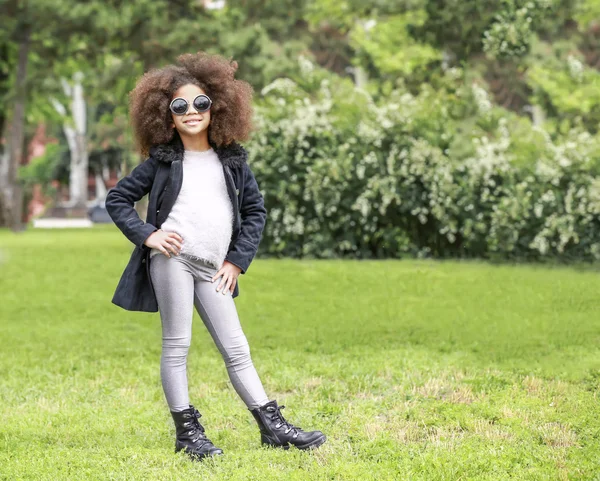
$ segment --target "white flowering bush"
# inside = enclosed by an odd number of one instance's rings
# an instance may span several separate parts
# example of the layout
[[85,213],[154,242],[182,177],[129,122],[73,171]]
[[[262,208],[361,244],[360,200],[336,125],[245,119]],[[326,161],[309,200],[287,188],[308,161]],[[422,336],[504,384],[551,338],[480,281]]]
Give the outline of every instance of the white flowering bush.
[[492,105],[483,86],[471,85],[436,92],[426,87],[416,96],[399,87],[379,102],[347,80],[333,77],[305,64],[303,84],[282,78],[264,88],[256,109],[257,131],[249,145],[250,161],[265,199],[269,215],[260,250],[268,255],[369,258],[411,256],[510,258],[538,259],[548,257],[584,260],[600,259],[600,151],[597,137],[575,130],[557,140],[525,120]]

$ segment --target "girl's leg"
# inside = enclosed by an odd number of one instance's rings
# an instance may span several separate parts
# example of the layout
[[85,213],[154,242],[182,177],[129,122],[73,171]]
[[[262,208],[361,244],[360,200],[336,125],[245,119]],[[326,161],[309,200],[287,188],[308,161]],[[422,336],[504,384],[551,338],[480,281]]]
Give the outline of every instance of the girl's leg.
[[269,401],[251,358],[249,345],[240,323],[235,303],[229,290],[224,296],[221,291],[217,292],[218,280],[213,284],[210,279],[218,271],[211,266],[197,263],[198,267],[194,287],[195,292],[194,303],[198,312],[211,335],[225,362],[229,377],[235,390],[249,409],[256,408],[263,405]]
[[179,255],[169,258],[160,253],[152,258],[150,264],[150,273],[160,313],[162,328],[162,351],[160,365],[161,380],[167,403],[171,411],[182,411],[189,408],[188,382],[186,369],[187,365],[187,357],[191,343],[194,290],[194,280],[189,266]]

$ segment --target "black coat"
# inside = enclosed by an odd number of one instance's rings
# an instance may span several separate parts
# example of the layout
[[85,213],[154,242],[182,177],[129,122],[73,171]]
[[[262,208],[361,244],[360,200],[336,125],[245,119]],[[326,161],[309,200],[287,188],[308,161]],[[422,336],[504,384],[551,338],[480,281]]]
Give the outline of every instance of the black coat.
[[[158,307],[149,272],[150,250],[144,243],[150,234],[159,229],[168,216],[181,189],[183,177],[182,163],[184,148],[177,134],[172,142],[152,148],[148,159],[133,169],[129,175],[123,178],[107,193],[106,208],[114,223],[132,243],[136,246],[116,288],[112,301],[116,305],[131,311],[158,312]],[[266,219],[266,211],[263,197],[247,161],[247,151],[236,142],[222,148],[210,143],[222,163],[228,192],[234,211],[231,242],[225,259],[241,268],[241,273],[245,274],[258,249]],[[141,221],[133,205],[149,192],[146,222]],[[231,297],[239,295],[239,278]]]

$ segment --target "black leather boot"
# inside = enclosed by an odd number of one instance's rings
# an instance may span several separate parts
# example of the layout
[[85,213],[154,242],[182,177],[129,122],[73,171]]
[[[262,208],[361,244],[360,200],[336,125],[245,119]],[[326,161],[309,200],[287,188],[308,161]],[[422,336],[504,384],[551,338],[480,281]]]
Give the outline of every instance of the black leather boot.
[[261,440],[262,444],[289,449],[290,445],[296,446],[299,449],[310,449],[318,447],[326,441],[326,436],[320,431],[314,431],[306,432],[286,421],[280,411],[286,406],[278,406],[276,400],[272,400],[267,403],[257,408],[250,410],[258,424],[261,435]]
[[199,461],[208,456],[222,455],[223,451],[219,448],[215,447],[210,440],[206,437],[204,427],[198,422],[201,415],[195,407],[190,404],[188,409],[178,412],[170,411],[174,421],[176,429],[176,435],[175,452],[180,452],[183,448],[193,461]]

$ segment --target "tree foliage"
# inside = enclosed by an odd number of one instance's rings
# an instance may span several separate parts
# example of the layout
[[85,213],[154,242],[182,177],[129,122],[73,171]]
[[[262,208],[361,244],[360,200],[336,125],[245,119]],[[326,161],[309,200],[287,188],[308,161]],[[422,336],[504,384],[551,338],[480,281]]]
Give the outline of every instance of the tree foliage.
[[[238,60],[238,75],[255,87],[259,129],[249,146],[273,208],[266,244],[270,253],[297,255],[318,253],[376,255],[444,253],[484,255],[515,250],[524,256],[560,254],[570,249],[577,256],[596,259],[598,247],[585,236],[596,235],[597,225],[588,216],[596,211],[598,125],[600,121],[600,9],[596,0],[404,0],[340,0],[231,0],[221,9],[209,9],[196,0],[158,0],[108,1],[40,0],[36,2],[0,0],[4,12],[0,34],[0,126],[11,118],[18,92],[15,78],[19,46],[25,32],[31,32],[25,86],[26,139],[39,122],[45,122],[60,144],[27,171],[26,178],[68,177],[67,143],[61,132],[65,120],[53,107],[53,101],[67,102],[60,84],[80,71],[83,75],[88,118],[87,138],[92,172],[117,164],[131,167],[138,162],[128,124],[128,93],[143,72],[171,61],[180,53],[204,50]],[[355,230],[352,239],[344,238],[350,224]],[[367,231],[361,239],[359,226]]]

